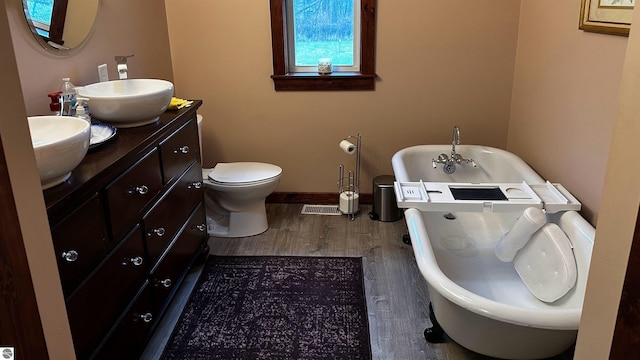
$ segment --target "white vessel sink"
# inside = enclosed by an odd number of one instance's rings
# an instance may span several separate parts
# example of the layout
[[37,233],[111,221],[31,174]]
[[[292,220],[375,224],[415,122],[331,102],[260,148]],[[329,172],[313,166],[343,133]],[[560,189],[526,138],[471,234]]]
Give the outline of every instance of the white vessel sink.
[[81,118],[65,116],[36,116],[28,118],[29,128],[43,191],[67,180],[70,176],[72,170],[79,164],[86,154],[89,147],[90,135],[90,124]]
[[77,89],[79,96],[89,98],[88,106],[92,117],[98,120],[109,123],[117,127],[133,127],[145,125],[156,122],[161,114],[167,109],[173,95],[174,87],[170,81],[155,79],[126,79],[95,83]]

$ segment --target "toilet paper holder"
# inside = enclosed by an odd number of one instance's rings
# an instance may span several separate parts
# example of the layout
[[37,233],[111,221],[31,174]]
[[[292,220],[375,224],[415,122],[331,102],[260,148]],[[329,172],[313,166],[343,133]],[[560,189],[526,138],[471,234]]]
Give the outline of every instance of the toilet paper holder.
[[[355,154],[355,170],[349,170],[346,177],[344,164],[340,164],[339,169],[338,187],[339,199],[339,211],[343,214],[347,214],[350,220],[355,220],[355,215],[358,211],[360,188],[360,162],[361,144],[362,138],[360,133],[355,136],[350,135],[340,141],[339,146],[346,154],[351,155]],[[356,144],[351,143],[354,139]]]

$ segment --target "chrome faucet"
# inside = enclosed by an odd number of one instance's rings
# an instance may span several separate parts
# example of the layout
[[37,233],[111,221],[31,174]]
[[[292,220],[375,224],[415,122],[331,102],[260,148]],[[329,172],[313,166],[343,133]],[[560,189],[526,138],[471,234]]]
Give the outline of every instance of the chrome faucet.
[[451,156],[452,158],[456,155],[455,146],[460,144],[460,131],[458,126],[454,126],[453,130],[452,139],[452,145]]
[[477,166],[473,159],[466,159],[460,154],[456,153],[456,145],[460,145],[460,130],[458,126],[454,126],[453,130],[452,139],[452,143],[451,154],[449,158],[445,153],[439,155],[437,159],[432,159],[432,164],[433,168],[437,168],[437,164],[443,164],[443,171],[448,174],[452,174],[456,169],[456,164],[467,163],[471,163],[473,167],[477,167]]
[[133,53],[132,55],[120,56],[115,56],[115,59],[117,63],[117,70],[119,78],[120,79],[127,79],[128,77],[127,59],[134,56]]

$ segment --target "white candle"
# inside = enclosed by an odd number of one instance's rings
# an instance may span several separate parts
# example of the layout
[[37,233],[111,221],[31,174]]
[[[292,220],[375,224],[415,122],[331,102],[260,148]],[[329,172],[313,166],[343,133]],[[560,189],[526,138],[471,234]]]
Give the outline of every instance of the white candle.
[[331,74],[332,72],[332,62],[331,58],[320,58],[318,61],[318,73],[321,74]]

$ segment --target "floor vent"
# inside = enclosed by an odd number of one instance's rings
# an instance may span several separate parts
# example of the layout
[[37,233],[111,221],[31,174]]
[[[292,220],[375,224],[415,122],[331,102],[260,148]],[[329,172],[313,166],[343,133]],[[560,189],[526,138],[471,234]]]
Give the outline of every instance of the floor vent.
[[338,209],[338,205],[313,205],[305,204],[302,209],[301,214],[322,215],[343,215]]

